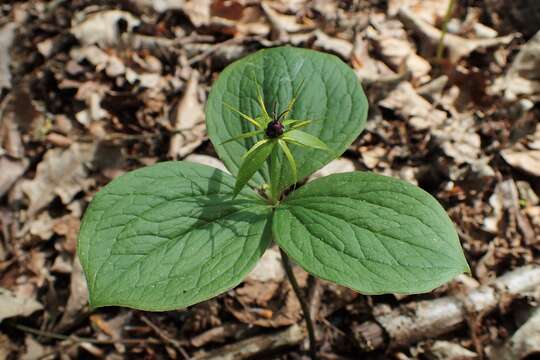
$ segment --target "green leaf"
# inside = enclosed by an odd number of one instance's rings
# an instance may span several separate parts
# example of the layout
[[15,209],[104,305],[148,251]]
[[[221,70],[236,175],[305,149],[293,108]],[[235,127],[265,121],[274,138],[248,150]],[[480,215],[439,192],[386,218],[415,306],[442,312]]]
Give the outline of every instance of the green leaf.
[[445,211],[435,199],[422,189],[400,180],[365,172],[354,172],[328,176],[316,180],[294,192],[276,208],[273,220],[274,239],[285,252],[307,271],[322,278],[351,288],[365,294],[402,293],[416,293],[429,291],[451,279],[458,274],[469,271],[455,228]]
[[[277,101],[279,111],[284,110],[297,92],[297,98],[291,111],[286,117],[301,120],[315,120],[304,130],[327,144],[331,151],[323,152],[317,149],[295,146],[290,149],[296,161],[299,181],[303,179],[343,153],[358,136],[364,127],[367,115],[368,105],[360,84],[354,72],[345,63],[335,56],[311,50],[288,47],[278,47],[259,51],[235,62],[227,67],[221,74],[211,89],[206,109],[206,121],[209,136],[219,156],[233,175],[237,175],[241,164],[241,157],[259,138],[250,139],[222,144],[225,140],[245,132],[256,130],[255,126],[242,120],[241,116],[228,110],[222,103],[226,102],[254,119],[264,114],[259,102],[258,91],[264,103],[270,105]],[[291,169],[284,154],[280,152],[278,158],[279,164],[278,185],[281,190],[292,184]],[[266,164],[254,174],[249,184],[253,186],[259,186],[270,181],[270,167]],[[256,90],[259,83],[260,91]]]
[[243,188],[252,177],[255,172],[261,167],[272,152],[277,142],[267,139],[263,139],[254,145],[246,154],[242,156],[243,160],[242,164],[238,173],[234,190],[234,197]]
[[78,253],[87,279],[91,306],[96,307],[115,305],[157,311],[178,309],[209,299],[237,285],[254,266],[269,244],[271,233],[269,225],[271,210],[252,190],[245,189],[232,201],[234,178],[223,172],[207,166],[185,162],[165,162],[128,173],[119,177],[106,186],[94,197],[83,218],[78,241]]
[[297,145],[305,146],[326,151],[330,151],[329,147],[323,142],[314,136],[302,131],[298,130],[290,130],[283,134],[282,139],[289,142],[293,143]]

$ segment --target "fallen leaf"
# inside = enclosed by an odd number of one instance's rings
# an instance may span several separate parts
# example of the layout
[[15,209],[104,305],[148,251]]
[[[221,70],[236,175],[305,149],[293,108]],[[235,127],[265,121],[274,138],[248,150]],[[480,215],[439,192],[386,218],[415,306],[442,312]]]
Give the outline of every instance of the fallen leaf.
[[80,315],[82,309],[88,304],[88,292],[85,278],[78,257],[75,257],[73,263],[73,270],[71,274],[70,293],[64,312],[56,328],[59,329],[69,327]]
[[37,311],[43,309],[43,305],[34,299],[24,297],[15,295],[10,291],[6,289],[0,287],[0,322],[4,319],[17,316],[28,316]]
[[507,149],[500,152],[505,161],[513,167],[514,167],[532,175],[540,177],[540,150],[528,150],[524,149],[520,150],[514,149]]
[[426,352],[428,359],[433,360],[458,360],[477,359],[479,358],[477,354],[457,344],[452,342],[439,340],[434,342],[431,346],[429,346]]
[[11,63],[10,54],[10,49],[15,37],[15,32],[17,25],[14,23],[10,22],[0,27],[0,91],[4,88],[8,89],[11,88],[11,82],[10,61]]
[[38,164],[35,178],[31,180],[25,180],[21,181],[20,186],[29,199],[28,213],[32,216],[52,201],[55,196],[59,196],[63,204],[68,204],[78,192],[86,188],[93,180],[88,178],[88,171],[87,167],[93,159],[95,149],[95,145],[75,143],[66,149],[57,148],[47,151],[42,161]]
[[285,274],[281,260],[281,256],[279,250],[272,248],[268,248],[265,252],[253,270],[246,276],[246,281],[250,281],[265,282],[270,281],[281,282],[284,278]]
[[106,10],[90,14],[81,21],[73,26],[70,31],[79,41],[82,45],[89,45],[96,44],[104,46],[112,46],[118,43],[121,34],[119,30],[118,22],[122,18],[127,24],[127,31],[129,31],[140,24],[140,20],[135,17],[129,12],[117,10]]
[[190,153],[198,146],[199,146],[206,137],[206,127],[204,121],[203,103],[199,100],[198,85],[199,75],[197,71],[193,70],[184,92],[175,112],[175,118],[173,122],[173,128],[176,133],[171,138],[168,156],[175,159],[184,157]]
[[28,167],[29,163],[28,159],[15,160],[11,159],[6,156],[2,156],[0,159],[0,169],[3,169],[0,173],[0,198],[4,196],[6,193],[12,186],[24,173]]
[[[443,43],[448,50],[450,63],[455,63],[462,58],[466,57],[474,51],[486,49],[503,45],[507,45],[514,39],[515,35],[511,34],[503,37],[492,38],[472,39],[465,38],[452,34],[447,33],[444,38]],[[416,32],[425,39],[430,46],[434,49],[438,46],[442,32],[437,28],[418,17],[412,10],[402,7],[399,11],[399,17],[406,27]]]
[[530,100],[536,101],[540,100],[540,30],[536,35],[525,44],[521,48],[511,65],[505,76],[497,79],[492,88],[492,92],[503,92],[506,99],[511,101],[515,100],[520,96],[529,96]]

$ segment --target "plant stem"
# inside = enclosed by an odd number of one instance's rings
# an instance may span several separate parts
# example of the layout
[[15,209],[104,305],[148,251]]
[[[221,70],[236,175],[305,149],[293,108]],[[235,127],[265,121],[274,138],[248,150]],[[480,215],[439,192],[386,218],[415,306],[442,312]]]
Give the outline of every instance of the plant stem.
[[443,52],[444,48],[444,39],[448,29],[447,28],[448,23],[452,14],[454,10],[455,2],[455,0],[449,0],[448,6],[447,9],[445,16],[443,20],[442,31],[439,41],[436,54],[436,58],[439,63],[442,59]]
[[286,253],[281,249],[280,250],[283,265],[288,278],[297,297],[301,306],[303,312],[309,339],[309,351],[311,359],[314,360],[316,359],[316,341],[313,320],[312,322],[310,311],[302,290],[299,285],[294,275],[290,261]]

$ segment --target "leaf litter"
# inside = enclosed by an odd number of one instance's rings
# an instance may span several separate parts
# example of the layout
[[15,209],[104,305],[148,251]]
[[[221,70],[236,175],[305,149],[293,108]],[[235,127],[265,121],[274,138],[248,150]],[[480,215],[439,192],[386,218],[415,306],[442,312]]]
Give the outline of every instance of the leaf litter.
[[[138,0],[114,5],[106,2],[14,2],[0,6],[4,20],[0,25],[0,219],[1,355],[24,358],[43,356],[129,358],[175,358],[225,356],[242,357],[240,349],[253,344],[251,357],[270,352],[280,359],[299,359],[302,339],[300,308],[283,277],[278,254],[272,247],[245,282],[221,297],[187,309],[153,315],[118,307],[93,311],[87,307],[85,282],[75,257],[76,237],[82,213],[95,192],[113,178],[131,169],[169,159],[181,159],[222,167],[205,133],[204,106],[209,88],[225,65],[258,49],[287,44],[335,53],[355,70],[370,99],[370,115],[365,133],[338,159],[319,171],[321,175],[367,169],[416,183],[439,198],[455,222],[472,271],[472,280],[482,286],[510,271],[538,262],[540,247],[540,135],[539,88],[538,3],[533,0],[458,3],[448,21],[442,58],[436,58],[448,2],[431,0],[351,1],[158,1]],[[384,350],[394,339],[383,339],[378,349],[362,356],[375,359],[525,358],[539,349],[527,340],[538,336],[536,303],[540,297],[537,288],[507,296],[507,304],[479,314],[467,313],[464,326],[392,349]],[[456,280],[430,294],[402,297],[361,295],[323,281],[316,286],[303,272],[303,288],[314,297],[321,358],[355,358],[361,349],[349,339],[352,331],[385,309],[412,309],[419,304],[473,291]],[[287,344],[276,351],[275,344]],[[524,304],[534,310],[522,311]]]

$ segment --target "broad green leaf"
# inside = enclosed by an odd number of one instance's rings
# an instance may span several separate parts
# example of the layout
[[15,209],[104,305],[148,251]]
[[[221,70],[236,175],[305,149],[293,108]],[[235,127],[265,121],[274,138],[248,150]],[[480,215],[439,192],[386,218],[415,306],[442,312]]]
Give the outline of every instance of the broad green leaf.
[[233,201],[232,194],[235,180],[228,174],[207,166],[186,162],[165,162],[128,173],[112,181],[95,196],[84,215],[78,241],[78,253],[87,279],[91,306],[96,307],[114,305],[157,311],[178,309],[209,299],[237,285],[254,266],[268,245],[271,237],[269,222],[271,211],[261,198],[249,189],[244,189]]
[[[303,129],[326,144],[332,151],[324,152],[317,149],[295,146],[290,149],[296,161],[299,181],[308,176],[344,152],[347,148],[359,135],[365,124],[368,108],[367,101],[357,77],[350,67],[335,56],[311,50],[288,47],[279,47],[259,51],[229,65],[220,75],[211,90],[206,109],[206,120],[209,136],[219,156],[233,175],[237,175],[241,162],[241,156],[261,137],[223,144],[225,140],[246,132],[255,130],[255,126],[241,119],[241,116],[228,110],[223,104],[227,103],[253,118],[263,115],[259,102],[259,91],[267,110],[276,102],[278,112],[284,111],[293,98],[296,90],[297,97],[287,118],[299,120],[312,120],[311,124]],[[284,154],[280,152],[278,158],[280,164],[279,187],[282,189],[292,184],[293,178]],[[259,186],[269,182],[270,174],[269,167],[266,163],[253,177],[250,186]],[[259,83],[260,91],[256,90]]]
[[254,173],[261,167],[272,152],[277,142],[264,139],[254,145],[247,153],[242,156],[243,161],[237,176],[235,187],[233,192],[235,197],[253,176]]
[[403,181],[366,172],[355,172],[328,176],[316,180],[294,192],[276,208],[272,222],[274,239],[285,252],[307,271],[322,278],[351,288],[365,294],[400,293],[416,293],[429,291],[469,269],[453,224],[442,207],[431,195],[419,188]]
[[293,129],[283,134],[283,140],[299,145],[313,148],[321,150],[330,151],[327,145],[316,137],[308,133],[299,130]]

